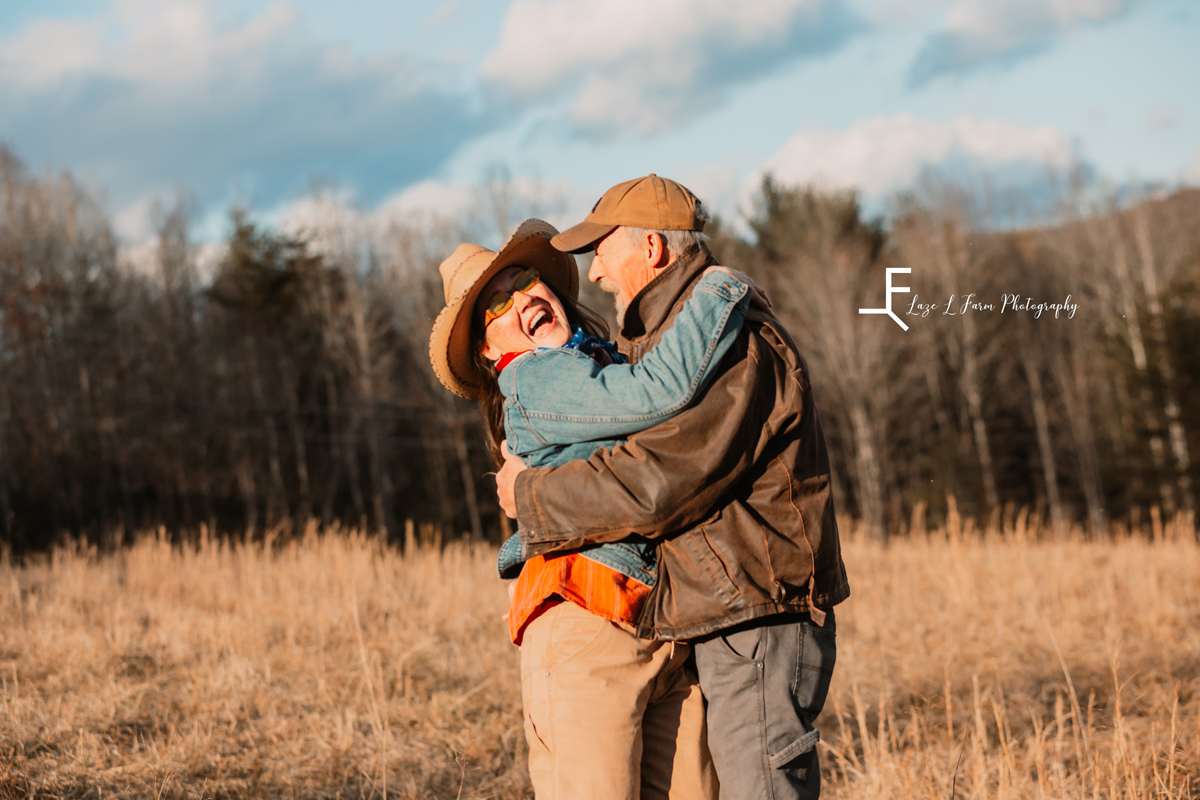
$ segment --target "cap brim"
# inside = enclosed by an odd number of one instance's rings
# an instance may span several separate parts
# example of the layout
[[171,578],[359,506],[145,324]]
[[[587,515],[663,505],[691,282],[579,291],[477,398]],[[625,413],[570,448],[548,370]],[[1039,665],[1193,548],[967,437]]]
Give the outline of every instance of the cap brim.
[[551,245],[560,251],[575,254],[586,252],[591,249],[594,244],[616,229],[617,225],[595,223],[584,221],[558,234],[551,239]]

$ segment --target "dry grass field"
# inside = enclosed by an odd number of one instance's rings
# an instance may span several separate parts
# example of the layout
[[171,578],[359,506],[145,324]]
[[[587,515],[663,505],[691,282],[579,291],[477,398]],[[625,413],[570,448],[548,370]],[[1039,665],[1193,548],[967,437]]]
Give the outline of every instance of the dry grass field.
[[[505,587],[493,574],[494,549],[458,544],[386,548],[373,536],[310,528],[302,537],[266,546],[204,539],[180,548],[152,535],[113,555],[76,547],[21,566],[0,559],[0,797],[293,797],[513,798],[530,796],[524,765],[516,650],[505,638]],[[847,534],[844,550],[854,594],[839,610],[839,664],[821,728],[828,798],[1200,798],[1200,551],[1190,518],[1096,541],[1075,530],[1054,535],[1011,515],[982,532],[952,516],[947,527],[880,544]]]

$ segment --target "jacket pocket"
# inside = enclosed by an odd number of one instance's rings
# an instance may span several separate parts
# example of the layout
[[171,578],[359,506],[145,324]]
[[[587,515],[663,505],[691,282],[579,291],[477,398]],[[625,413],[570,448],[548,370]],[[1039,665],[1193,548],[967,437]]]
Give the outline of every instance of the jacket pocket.
[[733,608],[741,605],[742,595],[730,577],[722,561],[715,551],[708,537],[707,531],[701,526],[685,537],[687,543],[697,562],[703,564],[705,570],[712,583],[713,589],[717,592],[726,608]]

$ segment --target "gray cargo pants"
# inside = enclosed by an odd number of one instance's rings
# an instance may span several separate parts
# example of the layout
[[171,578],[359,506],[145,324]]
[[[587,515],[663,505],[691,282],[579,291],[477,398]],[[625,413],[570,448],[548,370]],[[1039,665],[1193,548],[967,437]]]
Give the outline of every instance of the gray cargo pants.
[[812,622],[807,614],[770,617],[730,629],[693,644],[700,685],[707,702],[708,741],[720,783],[720,800],[788,800],[820,797],[820,772],[816,747],[820,733],[812,726],[826,699],[836,658],[834,612],[829,610],[823,627]]

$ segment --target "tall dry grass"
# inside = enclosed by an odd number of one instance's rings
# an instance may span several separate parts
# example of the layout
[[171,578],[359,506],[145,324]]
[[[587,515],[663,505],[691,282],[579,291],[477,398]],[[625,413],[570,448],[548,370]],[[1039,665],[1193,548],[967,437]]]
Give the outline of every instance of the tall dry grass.
[[[503,584],[493,576],[493,549],[460,544],[389,549],[370,536],[311,528],[283,546],[200,540],[181,548],[153,535],[109,556],[85,548],[59,549],[40,564],[0,563],[0,797],[527,797],[516,652],[505,637]],[[1200,798],[1200,553],[1191,519],[1093,541],[1076,529],[1052,538],[1021,516],[979,533],[952,515],[948,527],[882,545],[850,534],[844,545],[854,596],[838,610],[839,664],[821,728],[827,796],[838,798]]]
[[359,796],[441,797],[472,796],[518,797],[524,793],[523,737],[518,724],[519,674],[501,619],[507,596],[494,571],[494,551],[479,546],[415,547],[408,556],[360,533],[319,533],[311,527],[303,537],[280,547],[208,540],[180,548],[152,535],[115,555],[101,556],[90,550],[57,550],[45,565],[0,570],[0,796],[122,796],[164,797]]
[[1117,531],[1111,538],[1091,539],[1080,529],[1050,533],[1030,524],[1024,513],[982,532],[957,517],[952,504],[948,526],[930,533],[921,531],[887,548],[853,539],[845,549],[854,594],[839,617],[839,663],[823,722],[831,796],[850,798],[1200,798],[1200,551],[1190,517],[1140,532]]

